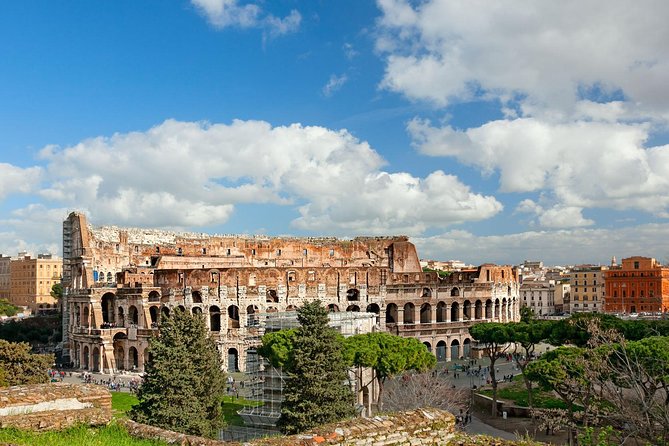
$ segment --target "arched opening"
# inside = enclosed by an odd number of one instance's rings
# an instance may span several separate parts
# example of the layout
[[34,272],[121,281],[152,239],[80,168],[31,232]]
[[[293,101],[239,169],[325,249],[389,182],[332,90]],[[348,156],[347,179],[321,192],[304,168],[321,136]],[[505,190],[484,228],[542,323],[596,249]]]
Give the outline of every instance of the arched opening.
[[237,372],[239,371],[238,364],[238,353],[237,349],[231,347],[228,351],[228,372]]
[[451,322],[455,322],[459,321],[459,305],[456,301],[451,304]]
[[237,306],[235,305],[230,305],[227,310],[228,314],[228,328],[240,328],[239,314],[239,310]]
[[151,302],[159,302],[160,300],[160,294],[156,291],[151,291],[148,296],[148,301]]
[[356,305],[349,305],[346,310],[348,312],[358,312],[360,311],[360,307]]
[[139,324],[139,317],[137,308],[133,305],[131,305],[128,310],[130,323],[136,326],[140,325]]
[[328,307],[328,311],[331,312],[338,312],[340,311],[339,308],[336,304],[329,304]]
[[94,347],[92,351],[92,361],[91,359],[92,367],[92,371],[97,372],[101,371],[100,370],[100,356],[99,349],[98,347]]
[[426,341],[424,342],[423,343],[423,344],[430,353],[432,352],[432,348],[430,343]]
[[431,305],[427,303],[424,303],[420,308],[420,323],[423,324],[427,324],[431,323]]
[[113,276],[111,272],[108,272],[107,275],[107,281],[108,283],[112,283],[113,279]]
[[472,320],[471,303],[469,300],[465,300],[463,304],[463,314],[464,320]]
[[90,355],[89,348],[88,346],[84,346],[83,351],[83,363],[82,365],[84,370],[88,370],[89,368],[90,362]]
[[203,312],[201,307],[195,306],[193,307],[192,308],[192,314],[195,315],[201,315]]
[[170,315],[170,311],[169,307],[165,306],[163,306],[161,310],[162,316],[165,317],[169,317]]
[[469,358],[470,357],[471,347],[471,339],[468,338],[463,341],[463,355],[465,358]]
[[255,327],[259,325],[259,320],[257,315],[258,311],[258,307],[254,305],[249,305],[246,310],[247,316],[247,326],[251,327]]
[[406,324],[414,324],[415,322],[415,307],[413,303],[408,303],[404,305],[404,312],[403,323]]
[[119,327],[124,327],[125,321],[125,316],[123,307],[118,307],[116,320]]
[[485,318],[488,319],[492,319],[492,301],[489,299],[487,299],[485,305]]
[[453,297],[458,297],[460,295],[459,290],[457,287],[455,287],[451,289],[450,295]]
[[475,319],[478,320],[482,319],[483,312],[482,309],[482,303],[480,300],[476,300],[475,305]]
[[347,292],[346,296],[348,301],[359,301],[359,290],[352,288],[353,289],[348,289]]
[[458,340],[454,339],[451,343],[451,358],[453,359],[457,359],[461,356],[459,351],[460,345]]
[[113,346],[115,361],[115,368],[118,370],[125,370],[125,348],[127,337],[124,333],[117,333],[113,338]]
[[387,305],[386,310],[386,324],[396,324],[398,321],[398,309],[396,304],[392,303]]
[[380,313],[380,308],[378,304],[374,303],[370,304],[369,304],[366,309],[366,312],[373,313],[377,314],[378,316]]
[[202,295],[200,291],[193,291],[191,294],[193,303],[202,303]]
[[286,307],[286,311],[297,311],[297,307],[294,305],[289,305]]
[[436,313],[436,322],[439,323],[446,322],[447,318],[447,310],[446,305],[444,302],[440,302],[437,304]]
[[637,313],[636,308],[635,304],[634,306],[633,304],[630,308],[630,313]]
[[153,327],[157,326],[157,325],[159,321],[159,310],[157,306],[151,306],[149,309],[150,316],[151,320],[151,326]]
[[436,350],[435,354],[436,352],[437,361],[445,361],[446,359],[446,342],[442,340],[437,343]]
[[422,296],[421,297],[425,298],[429,298],[432,296],[432,292],[431,292],[430,288],[423,288],[422,292]]
[[176,309],[177,311],[186,312],[186,309],[184,305],[180,305],[176,307]]
[[111,324],[115,322],[115,317],[114,313],[115,305],[115,295],[112,293],[107,293],[103,295],[101,302],[103,323]]
[[505,298],[502,299],[501,310],[501,316],[500,316],[502,319],[506,317],[507,313],[507,299]]
[[274,313],[278,312],[278,309],[276,307],[271,306],[266,308],[266,313]]
[[279,301],[278,295],[276,291],[276,290],[271,289],[266,291],[266,302],[269,303],[278,303]]
[[210,323],[210,330],[213,332],[220,332],[221,328],[221,318],[220,311],[219,307],[215,306],[211,306],[209,309]]
[[139,366],[138,353],[137,349],[134,347],[130,347],[128,351],[128,357],[131,369],[133,371],[137,370]]
[[500,317],[500,303],[499,299],[495,299],[494,310],[494,318],[497,319]]
[[83,313],[81,325],[83,326],[81,327],[89,327],[89,309],[88,305],[85,305],[83,309]]

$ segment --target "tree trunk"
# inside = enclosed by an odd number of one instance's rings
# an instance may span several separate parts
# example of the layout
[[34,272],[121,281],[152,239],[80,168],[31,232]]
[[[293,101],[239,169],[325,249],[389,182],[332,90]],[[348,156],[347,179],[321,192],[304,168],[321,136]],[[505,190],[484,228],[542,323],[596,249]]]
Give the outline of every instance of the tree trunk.
[[492,400],[493,398],[491,413],[493,417],[497,417],[497,383],[495,371],[496,356],[496,352],[489,355],[490,359],[490,373],[492,385]]
[[383,390],[385,379],[386,378],[378,378],[379,391],[377,404],[377,408],[378,412],[381,412],[383,408]]

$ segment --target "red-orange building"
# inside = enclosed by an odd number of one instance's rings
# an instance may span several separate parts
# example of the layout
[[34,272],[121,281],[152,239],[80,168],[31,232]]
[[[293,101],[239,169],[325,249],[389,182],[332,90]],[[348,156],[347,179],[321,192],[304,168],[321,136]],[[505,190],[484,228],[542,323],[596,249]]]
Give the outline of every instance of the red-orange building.
[[605,287],[605,311],[611,313],[665,312],[669,311],[669,268],[663,266],[653,258],[637,256],[623,259],[622,264],[613,266],[604,273]]

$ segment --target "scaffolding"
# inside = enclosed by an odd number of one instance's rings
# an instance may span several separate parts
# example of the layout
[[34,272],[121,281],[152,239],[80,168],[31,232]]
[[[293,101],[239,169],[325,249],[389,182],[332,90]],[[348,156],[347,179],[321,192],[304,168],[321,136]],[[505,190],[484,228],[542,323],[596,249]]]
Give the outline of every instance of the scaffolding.
[[[252,428],[269,430],[269,432],[276,431],[276,424],[279,418],[285,383],[287,376],[282,370],[271,365],[268,361],[257,354],[257,350],[250,350],[247,359],[247,378],[245,382],[245,393],[248,399],[259,403],[244,407],[239,413],[245,425]],[[247,340],[249,344],[259,346],[263,334],[298,327],[297,312],[286,312],[260,313],[249,315],[249,326],[259,327]],[[346,337],[358,334],[368,333],[377,330],[377,314],[373,313],[351,312],[330,312],[329,317],[329,325]],[[355,378],[356,374],[352,371],[353,390],[357,393],[361,391]]]

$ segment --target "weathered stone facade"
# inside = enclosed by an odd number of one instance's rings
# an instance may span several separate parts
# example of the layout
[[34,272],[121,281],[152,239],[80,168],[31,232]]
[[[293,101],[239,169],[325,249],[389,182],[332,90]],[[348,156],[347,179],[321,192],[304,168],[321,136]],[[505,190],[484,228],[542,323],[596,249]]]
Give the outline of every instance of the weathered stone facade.
[[24,386],[16,386],[0,389],[0,428],[11,427],[28,430],[61,430],[78,424],[101,425],[107,424],[111,419],[111,394],[103,387],[92,385],[80,385],[59,383]]
[[420,339],[443,360],[465,355],[471,343],[467,328],[475,320],[518,321],[519,285],[517,270],[509,266],[484,265],[440,278],[436,272],[422,272],[414,245],[405,237],[361,237],[350,240],[327,238],[281,238],[221,236],[111,227],[92,228],[82,214],[72,213],[64,223],[64,286],[66,290],[64,329],[71,359],[78,367],[95,371],[142,370],[148,357],[148,341],[161,317],[177,308],[205,314],[208,326],[217,341],[227,370],[244,370],[247,352],[255,346],[250,340],[256,329],[253,315],[294,310],[304,302],[319,299],[333,311],[365,311],[376,313],[378,329]]

